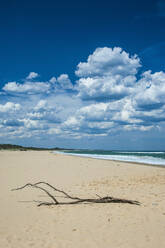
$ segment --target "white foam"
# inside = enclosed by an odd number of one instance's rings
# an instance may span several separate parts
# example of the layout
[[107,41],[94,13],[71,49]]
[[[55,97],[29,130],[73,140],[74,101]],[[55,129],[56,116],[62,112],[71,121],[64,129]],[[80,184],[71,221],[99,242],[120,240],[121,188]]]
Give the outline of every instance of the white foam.
[[152,151],[154,152],[150,151],[146,152],[148,151],[143,152],[145,151],[120,151],[120,153],[131,153],[129,154],[133,153],[144,154],[161,154],[165,153],[165,152],[158,152]]
[[99,159],[112,160],[120,161],[133,162],[149,164],[162,165],[164,165],[165,167],[165,159],[157,158],[149,156],[140,156],[124,155],[105,155],[87,154],[70,153],[60,152],[56,152],[54,153],[59,153],[69,155],[82,157],[86,157]]

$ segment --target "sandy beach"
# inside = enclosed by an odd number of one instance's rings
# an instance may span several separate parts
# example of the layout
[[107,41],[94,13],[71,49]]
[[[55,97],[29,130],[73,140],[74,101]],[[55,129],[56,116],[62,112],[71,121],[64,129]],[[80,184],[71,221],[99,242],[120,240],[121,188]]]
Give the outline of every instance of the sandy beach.
[[[109,247],[118,248],[165,248],[165,168],[113,161],[100,160],[88,158],[76,157],[56,154],[46,151],[0,151],[0,248],[27,248],[31,247],[38,248],[82,248],[87,247],[94,248],[98,247],[105,248]],[[29,188],[19,191],[11,191],[11,189],[21,186],[29,182],[34,183],[40,181],[45,181],[69,193],[74,196],[94,198],[97,194],[101,196],[110,196],[140,201],[141,206],[117,203],[105,204],[87,204],[56,206],[45,206],[37,207],[37,203],[32,200],[45,201],[49,201],[48,197],[42,192],[36,189]],[[63,198],[57,198],[62,202]]]

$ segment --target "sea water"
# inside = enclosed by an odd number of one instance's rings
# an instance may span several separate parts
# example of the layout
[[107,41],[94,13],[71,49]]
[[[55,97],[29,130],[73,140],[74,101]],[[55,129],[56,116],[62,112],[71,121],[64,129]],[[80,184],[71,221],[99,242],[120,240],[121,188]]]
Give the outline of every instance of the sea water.
[[102,159],[113,160],[122,161],[133,162],[157,165],[164,165],[165,167],[165,151],[115,151],[97,150],[65,150],[59,153],[71,154],[70,155],[93,158]]

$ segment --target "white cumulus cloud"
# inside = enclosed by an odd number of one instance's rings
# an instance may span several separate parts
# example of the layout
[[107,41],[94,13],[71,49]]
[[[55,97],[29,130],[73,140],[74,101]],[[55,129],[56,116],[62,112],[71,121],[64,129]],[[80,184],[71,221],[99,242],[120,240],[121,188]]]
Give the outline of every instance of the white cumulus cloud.
[[120,48],[119,47],[111,48],[103,47],[105,48],[97,48],[94,53],[89,56],[87,62],[79,63],[77,68],[76,75],[80,77],[77,83],[76,89],[78,90],[78,94],[82,99],[87,100],[96,100],[100,101],[109,100],[116,100],[122,98],[131,93],[135,84],[136,80],[136,74],[140,65],[140,59],[135,55],[131,56]]
[[73,86],[70,79],[69,78],[67,74],[61,74],[57,79],[57,81],[62,89],[72,89],[73,87]]
[[27,75],[26,79],[29,80],[33,79],[39,76],[39,74],[35,72],[30,72],[28,76]]
[[54,77],[53,77],[48,81],[53,84],[58,80]]
[[78,96],[85,100],[94,100],[98,101],[111,100],[116,100],[124,97],[129,94],[133,91],[133,87],[135,83],[136,79],[134,76],[128,76],[124,77],[120,75],[116,75],[112,76],[108,76],[98,77],[90,78],[92,77],[84,78],[80,78],[77,83],[76,89],[78,90]]
[[26,93],[31,94],[42,93],[46,93],[50,88],[50,84],[49,84],[46,82],[32,82],[26,81],[28,82],[24,82],[23,84],[15,82],[8,82],[3,88],[4,91],[14,93]]
[[31,72],[27,78],[19,82],[13,81],[5,84],[0,93],[0,97],[3,101],[0,105],[0,125],[1,129],[0,136],[6,136],[22,138],[29,137],[43,137],[47,139],[56,137],[80,139],[82,137],[91,137],[111,135],[116,132],[129,131],[150,132],[151,129],[159,129],[165,126],[165,71],[156,72],[146,71],[141,74],[136,75],[141,65],[140,60],[136,55],[131,56],[130,54],[117,47],[113,48],[103,47],[95,50],[88,58],[86,62],[80,62],[77,67],[76,74],[79,78],[73,84],[69,78],[68,74],[61,74],[60,76],[51,78],[47,81],[38,81],[34,80],[39,74]]
[[20,104],[16,103],[16,104],[12,102],[8,102],[6,103],[3,105],[4,104],[0,104],[0,112],[5,112],[3,113],[11,111],[16,111],[20,109],[21,108]]
[[137,73],[137,69],[141,66],[140,63],[140,59],[136,56],[138,55],[131,56],[120,48],[120,47],[111,48],[105,47],[101,48],[97,48],[94,52],[93,54],[89,55],[87,62],[80,62],[77,67],[76,74],[76,75],[80,77],[101,76],[115,75],[117,74],[126,76],[129,75],[134,75]]
[[165,105],[165,73],[161,71],[161,72],[152,73],[151,71],[147,71],[142,74],[142,78],[139,81],[137,85],[138,86],[136,90],[135,99],[136,102],[138,107],[149,109],[160,108],[164,103]]

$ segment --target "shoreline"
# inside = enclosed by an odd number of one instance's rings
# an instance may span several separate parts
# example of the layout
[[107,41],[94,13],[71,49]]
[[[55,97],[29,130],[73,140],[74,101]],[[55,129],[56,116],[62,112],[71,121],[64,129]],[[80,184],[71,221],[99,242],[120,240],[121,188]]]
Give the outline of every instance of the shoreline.
[[120,162],[125,164],[129,163],[127,164],[135,164],[147,166],[151,166],[156,167],[165,168],[165,163],[164,165],[160,164],[145,163],[143,162],[127,161],[125,160],[124,162],[123,160],[111,159],[97,158],[88,156],[84,156],[80,154],[81,155],[76,155],[69,153],[61,152],[61,151],[45,150],[47,149],[43,150],[19,150],[1,149],[0,152],[50,152],[48,153],[63,155],[76,157],[87,158],[99,160],[110,161],[116,162]]
[[97,158],[80,155],[75,155],[67,153],[55,152],[50,152],[50,153],[62,155],[77,157],[85,158],[90,159],[101,160],[105,161],[109,161],[118,162],[126,164],[128,163],[129,164],[141,165],[154,167],[158,167],[163,168],[165,169],[165,165],[153,164],[147,163],[137,162],[129,161],[117,160],[111,159]]

